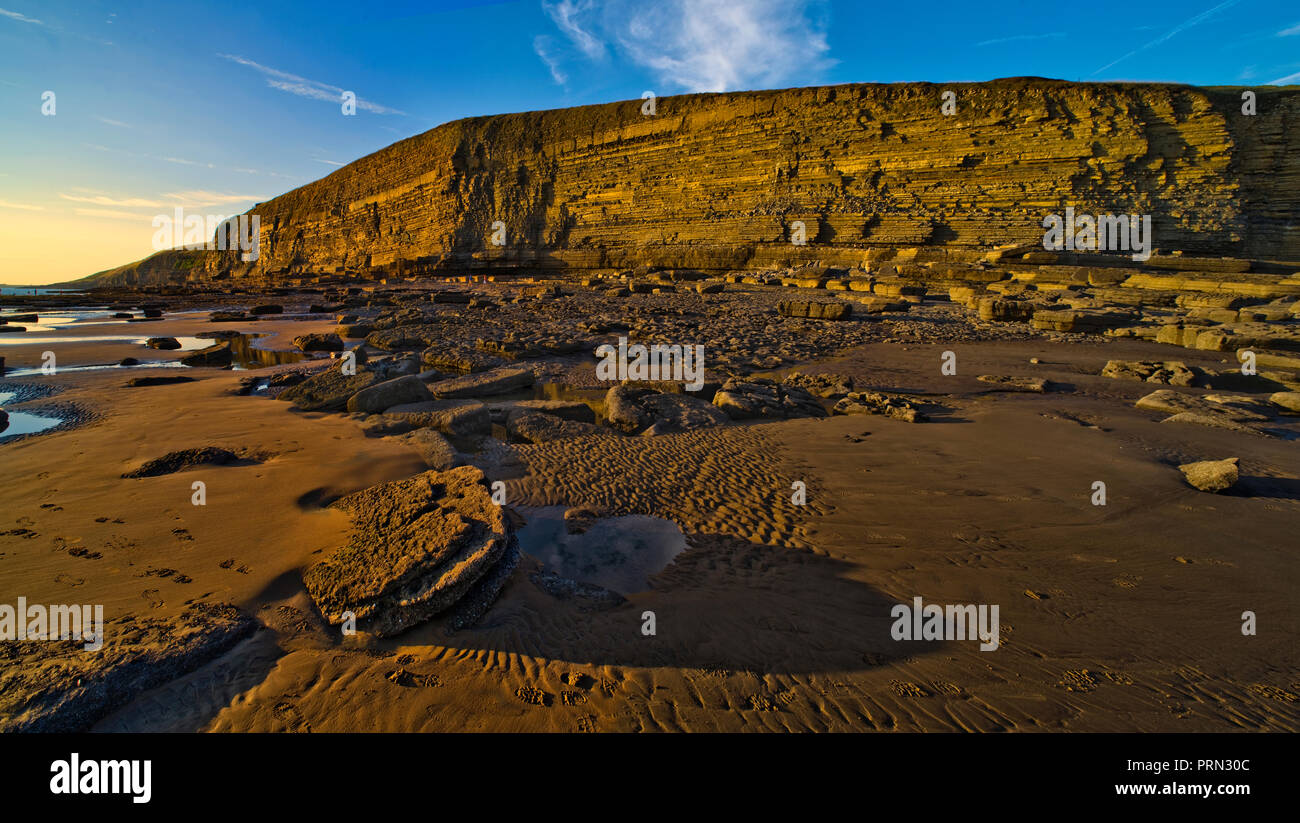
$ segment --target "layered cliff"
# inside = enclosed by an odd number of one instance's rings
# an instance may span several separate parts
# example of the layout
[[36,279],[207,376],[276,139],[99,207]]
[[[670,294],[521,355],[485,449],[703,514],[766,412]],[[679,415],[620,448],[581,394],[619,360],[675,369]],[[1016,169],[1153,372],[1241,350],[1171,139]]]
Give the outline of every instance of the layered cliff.
[[[974,250],[1009,243],[1040,243],[1043,217],[1072,206],[1077,212],[1151,214],[1157,249],[1273,260],[1300,260],[1300,89],[1257,88],[1257,115],[1242,114],[1242,89],[1130,84],[1099,84],[1020,78],[973,84],[869,84],[660,98],[654,115],[642,114],[642,100],[459,120],[395,144],[253,209],[261,220],[261,258],[253,265],[217,252],[175,279],[227,276],[260,278],[381,268],[413,272],[472,266],[616,268],[640,264],[730,269],[809,259],[859,262],[868,249],[932,245]],[[942,113],[943,91],[955,92],[956,114]],[[807,246],[792,244],[796,221],[805,225]],[[505,246],[492,244],[495,221],[505,224]]]

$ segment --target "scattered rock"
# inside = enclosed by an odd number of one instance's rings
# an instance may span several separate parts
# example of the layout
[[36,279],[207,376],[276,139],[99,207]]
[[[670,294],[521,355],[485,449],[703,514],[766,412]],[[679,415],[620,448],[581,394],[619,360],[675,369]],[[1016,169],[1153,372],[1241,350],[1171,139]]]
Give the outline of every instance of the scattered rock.
[[593,424],[564,419],[553,415],[527,409],[516,409],[509,414],[506,424],[507,433],[511,438],[532,443],[542,443],[558,440],[589,436],[604,437],[613,437],[618,436],[607,429]]
[[713,403],[733,419],[773,418],[784,419],[803,417],[823,417],[828,416],[822,404],[807,391],[795,385],[784,385],[765,378],[742,379],[733,377],[728,379],[719,392],[714,396]]
[[833,413],[838,415],[861,414],[884,415],[912,423],[925,422],[927,418],[911,401],[901,396],[874,392],[853,392],[837,402],[833,408]]
[[796,318],[805,318],[829,320],[846,320],[851,318],[852,312],[852,304],[804,301],[782,301],[777,308],[781,316]]
[[151,337],[146,340],[146,346],[153,349],[160,350],[175,350],[181,348],[181,343],[173,337]]
[[251,307],[247,313],[253,316],[259,316],[277,314],[282,314],[284,310],[283,306],[275,304],[262,304]]
[[729,421],[728,414],[701,398],[684,394],[664,393],[652,388],[625,383],[613,387],[607,392],[605,400],[605,414],[611,426],[629,434],[643,433],[653,435],[717,426]]
[[1131,361],[1109,360],[1101,372],[1101,376],[1110,378],[1141,381],[1180,386],[1192,386],[1198,377],[1197,372],[1179,361]]

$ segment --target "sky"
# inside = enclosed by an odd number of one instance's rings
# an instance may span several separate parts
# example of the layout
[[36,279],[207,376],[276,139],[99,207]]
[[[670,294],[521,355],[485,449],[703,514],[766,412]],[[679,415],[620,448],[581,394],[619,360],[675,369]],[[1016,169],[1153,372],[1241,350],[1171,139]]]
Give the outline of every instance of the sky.
[[[441,0],[357,3],[320,0],[139,2],[0,0],[0,284],[40,284],[69,280],[146,257],[159,241],[155,216],[237,214],[405,137],[463,117],[637,99],[648,89],[658,95],[862,82],[963,82],[1026,75],[1085,81],[1142,81],[1245,86],[1300,84],[1300,4],[1293,0],[1105,0],[1065,4],[1008,1],[903,3],[868,0]],[[355,94],[355,114],[344,114],[344,92]]]

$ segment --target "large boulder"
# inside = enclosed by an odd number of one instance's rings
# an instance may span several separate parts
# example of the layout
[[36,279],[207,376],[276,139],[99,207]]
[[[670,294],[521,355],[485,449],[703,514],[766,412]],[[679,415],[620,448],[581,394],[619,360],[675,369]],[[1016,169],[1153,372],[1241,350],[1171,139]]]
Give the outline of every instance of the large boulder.
[[1288,413],[1295,414],[1300,414],[1300,391],[1285,391],[1274,393],[1268,397],[1270,403]]
[[530,369],[506,367],[479,373],[470,374],[430,384],[429,389],[437,398],[465,398],[505,394],[533,386],[534,376]]
[[346,407],[350,397],[378,380],[377,374],[357,368],[354,374],[345,374],[341,361],[277,395],[278,399],[291,402],[297,408],[304,411],[339,411]]
[[784,419],[803,417],[824,417],[828,415],[821,403],[807,391],[795,385],[781,384],[767,378],[755,378],[743,379],[734,377],[728,379],[713,399],[713,404],[726,413],[731,419],[746,419],[761,418]]
[[215,345],[188,354],[181,358],[182,364],[192,367],[227,367],[233,362],[233,355],[229,342],[222,342]]
[[456,439],[464,439],[491,434],[492,421],[488,409],[483,403],[472,400],[443,400],[431,399],[425,401],[395,405],[385,410],[383,418],[406,421],[412,428],[430,428]]
[[393,636],[444,611],[462,599],[504,557],[515,539],[503,508],[492,502],[485,476],[479,469],[466,466],[443,472],[429,471],[408,479],[381,484],[347,496],[332,505],[352,515],[353,525],[347,544],[325,560],[307,569],[303,576],[304,585],[325,618],[335,626],[354,615],[357,628],[381,636]]
[[1201,461],[1180,465],[1179,468],[1190,485],[1199,490],[1214,493],[1226,491],[1236,484],[1239,478],[1238,459],[1234,457],[1221,460]]
[[344,347],[340,335],[332,333],[312,333],[296,336],[293,340],[293,344],[302,352],[322,351],[342,351]]
[[160,350],[176,350],[181,348],[181,344],[175,337],[151,337],[146,340],[146,346],[153,349]]
[[405,375],[368,386],[350,397],[347,402],[348,412],[380,413],[394,406],[431,400],[432,396],[423,381],[414,375]]

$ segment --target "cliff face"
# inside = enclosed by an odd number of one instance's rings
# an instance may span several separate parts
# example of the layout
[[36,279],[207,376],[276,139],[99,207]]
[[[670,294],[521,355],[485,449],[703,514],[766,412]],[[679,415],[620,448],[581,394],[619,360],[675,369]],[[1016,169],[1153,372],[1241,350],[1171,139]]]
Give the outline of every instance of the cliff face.
[[[1278,260],[1300,260],[1300,91],[1256,87],[1258,115],[1242,115],[1241,89],[1129,84],[1089,84],[1022,78],[975,84],[858,85],[660,98],[655,116],[644,116],[640,99],[571,109],[484,117],[452,122],[389,147],[253,209],[261,221],[261,258],[250,266],[225,253],[190,271],[191,278],[225,271],[238,278],[383,267],[411,272],[440,267],[513,265],[600,268],[644,264],[680,267],[737,268],[806,259],[860,262],[868,249],[933,245],[969,250],[1007,243],[1041,243],[1043,217],[1072,205],[1077,213],[1151,214],[1157,249]],[[795,220],[806,225],[808,245],[800,249],[789,242]],[[956,92],[956,115],[941,114],[943,91]],[[506,246],[491,245],[494,220],[506,224]]]

